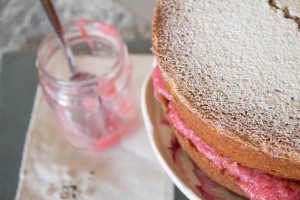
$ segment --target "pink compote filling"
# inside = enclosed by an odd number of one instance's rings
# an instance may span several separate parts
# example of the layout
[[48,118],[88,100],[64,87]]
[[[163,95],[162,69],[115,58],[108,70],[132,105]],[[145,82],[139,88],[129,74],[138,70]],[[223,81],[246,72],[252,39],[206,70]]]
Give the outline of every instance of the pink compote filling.
[[156,97],[161,96],[169,100],[168,105],[169,112],[168,115],[169,120],[177,130],[180,133],[189,139],[199,151],[211,161],[220,170],[226,171],[233,176],[236,177],[237,182],[236,182],[239,186],[250,199],[257,200],[269,200],[273,199],[296,200],[300,200],[300,182],[281,178],[258,171],[254,169],[243,166],[223,156],[216,151],[203,141],[184,123],[179,114],[176,110],[174,104],[170,100],[170,95],[167,90],[164,84],[163,78],[158,67],[156,67],[153,72],[152,76],[154,88],[155,93]]

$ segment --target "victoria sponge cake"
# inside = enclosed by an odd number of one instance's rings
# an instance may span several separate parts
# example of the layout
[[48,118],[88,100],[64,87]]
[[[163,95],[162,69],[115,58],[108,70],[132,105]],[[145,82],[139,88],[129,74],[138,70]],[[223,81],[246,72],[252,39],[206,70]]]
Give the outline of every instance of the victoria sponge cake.
[[300,0],[294,0],[225,0],[158,0],[153,22],[152,41],[153,45],[152,49],[158,64],[153,73],[153,82],[156,95],[161,102],[168,119],[180,144],[192,159],[206,174],[219,183],[237,193],[251,199],[287,199],[300,200],[300,19]]

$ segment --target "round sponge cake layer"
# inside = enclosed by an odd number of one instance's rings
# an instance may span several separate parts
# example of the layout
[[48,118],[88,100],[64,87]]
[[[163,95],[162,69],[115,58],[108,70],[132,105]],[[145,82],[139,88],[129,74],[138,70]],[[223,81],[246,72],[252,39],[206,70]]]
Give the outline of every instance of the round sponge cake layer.
[[194,132],[207,143],[222,154],[246,166],[278,176],[293,179],[300,180],[300,36],[297,19],[290,17],[278,6],[274,8],[274,2],[258,0],[246,1],[233,0],[225,1],[160,0],[158,4],[155,15],[153,27],[153,51],[156,57],[168,89],[172,96],[176,107],[183,119]]

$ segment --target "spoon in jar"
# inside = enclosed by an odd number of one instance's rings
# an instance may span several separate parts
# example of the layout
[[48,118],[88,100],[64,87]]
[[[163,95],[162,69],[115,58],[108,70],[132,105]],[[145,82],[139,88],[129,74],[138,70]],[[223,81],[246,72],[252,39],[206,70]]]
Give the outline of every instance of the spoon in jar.
[[68,66],[71,73],[71,76],[69,80],[74,81],[81,81],[90,79],[95,77],[95,75],[89,73],[83,72],[80,71],[76,63],[74,55],[64,36],[63,29],[53,6],[51,0],[40,0],[47,14],[47,16],[49,20],[54,33],[61,48],[67,60]]

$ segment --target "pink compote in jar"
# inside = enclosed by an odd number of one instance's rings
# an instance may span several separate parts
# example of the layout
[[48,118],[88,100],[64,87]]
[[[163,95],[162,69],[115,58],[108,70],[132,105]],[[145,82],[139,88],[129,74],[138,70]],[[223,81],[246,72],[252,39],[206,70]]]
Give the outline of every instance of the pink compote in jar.
[[100,150],[108,148],[117,143],[135,127],[138,119],[138,114],[136,101],[130,91],[131,67],[128,56],[127,48],[116,29],[110,25],[93,21],[80,20],[64,27],[64,34],[75,57],[79,72],[84,72],[94,75],[89,78],[82,80],[71,80],[72,74],[69,69],[66,59],[57,42],[53,34],[49,34],[43,41],[38,49],[37,66],[39,74],[40,84],[49,104],[54,111],[60,124],[64,126],[66,130],[64,136],[74,145],[92,150]]

